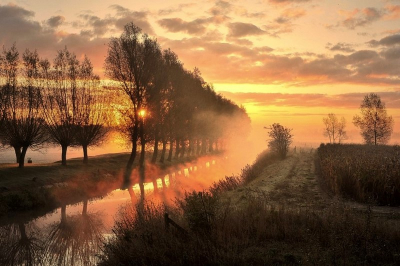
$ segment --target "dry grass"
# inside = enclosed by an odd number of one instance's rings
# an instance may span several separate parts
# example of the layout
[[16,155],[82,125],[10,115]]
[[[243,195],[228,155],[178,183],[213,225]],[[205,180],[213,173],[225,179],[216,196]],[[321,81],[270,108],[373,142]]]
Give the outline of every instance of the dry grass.
[[318,150],[317,163],[319,170],[321,176],[325,181],[330,190],[337,194],[345,195],[359,201],[369,203],[375,203],[381,205],[400,206],[400,146],[387,146],[381,145],[377,146],[369,145],[321,145]]
[[[202,208],[204,199],[194,192],[186,195],[184,203],[174,210],[167,210],[163,207],[147,204],[125,213],[114,228],[114,238],[106,243],[101,265],[299,265],[353,265],[357,264],[372,265],[394,265],[400,262],[400,231],[397,225],[371,217],[370,212],[357,213],[339,206],[334,206],[322,212],[318,212],[308,209],[289,209],[282,206],[276,207],[267,205],[262,198],[254,198],[242,209],[219,202],[217,197],[207,194],[206,207]],[[173,213],[172,217],[189,233],[183,235],[172,229],[166,231],[163,216],[165,210]]]

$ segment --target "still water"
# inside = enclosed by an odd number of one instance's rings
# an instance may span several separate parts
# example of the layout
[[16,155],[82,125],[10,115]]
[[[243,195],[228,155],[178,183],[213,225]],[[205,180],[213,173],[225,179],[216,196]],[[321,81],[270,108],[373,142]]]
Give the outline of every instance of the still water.
[[[50,212],[39,216],[26,213],[21,215],[17,214],[2,220],[0,226],[0,261],[8,265],[95,265],[99,259],[97,255],[101,253],[101,248],[104,240],[111,236],[113,226],[121,210],[135,205],[141,197],[139,185],[133,184],[124,189],[117,189],[101,198],[89,198],[77,204],[65,205]],[[194,164],[188,164],[180,166],[161,176],[152,178],[151,182],[144,183],[145,195],[146,199],[157,201],[171,201],[177,197],[182,196],[185,191],[200,190],[208,188],[212,183],[224,177],[227,173],[226,169],[232,169],[226,157],[201,158]]]

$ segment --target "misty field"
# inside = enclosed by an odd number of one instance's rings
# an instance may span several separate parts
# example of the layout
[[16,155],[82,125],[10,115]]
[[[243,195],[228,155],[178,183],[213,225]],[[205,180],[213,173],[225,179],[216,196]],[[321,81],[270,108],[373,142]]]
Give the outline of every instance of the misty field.
[[380,205],[400,206],[400,146],[370,145],[326,145],[322,144],[318,149],[317,158],[317,166],[319,167],[320,173],[330,190],[336,194],[341,194],[361,202],[372,203]]

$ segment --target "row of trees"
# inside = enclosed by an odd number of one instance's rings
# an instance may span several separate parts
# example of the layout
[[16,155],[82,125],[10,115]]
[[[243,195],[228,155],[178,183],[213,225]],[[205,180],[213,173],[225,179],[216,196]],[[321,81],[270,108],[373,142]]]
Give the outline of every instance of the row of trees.
[[[365,96],[360,106],[361,115],[357,115],[353,117],[353,123],[355,126],[360,128],[361,134],[366,144],[386,144],[389,140],[393,131],[393,124],[394,124],[392,116],[388,116],[385,105],[377,94],[371,93]],[[335,114],[331,113],[325,118],[322,119],[325,126],[324,135],[329,137],[329,143],[340,143],[347,138],[346,129],[345,131],[346,122],[343,116],[340,121]]]
[[93,66],[86,56],[81,61],[66,48],[58,51],[52,63],[46,59],[41,59],[36,51],[26,50],[21,57],[15,45],[8,49],[4,48],[0,58],[0,141],[3,147],[12,147],[15,151],[17,161],[20,167],[24,167],[25,155],[28,148],[39,149],[50,142],[61,146],[62,154],[62,164],[66,165],[66,154],[69,146],[81,146],[84,154],[84,163],[88,161],[87,148],[102,142],[112,125],[122,132],[133,146],[127,169],[132,170],[139,144],[142,148],[138,165],[143,166],[145,150],[152,146],[153,153],[152,162],[156,162],[159,155],[159,146],[162,146],[160,161],[169,160],[178,156],[203,154],[214,149],[218,149],[229,134],[245,135],[251,122],[243,107],[238,106],[215,92],[212,87],[203,80],[198,69],[191,71],[185,69],[175,53],[168,49],[162,50],[156,40],[141,32],[141,29],[130,23],[119,38],[111,39],[105,64],[105,73],[113,81],[105,86],[101,86],[99,77],[93,74]]
[[156,40],[143,33],[140,28],[131,23],[126,25],[120,37],[111,39],[105,63],[106,75],[116,83],[115,89],[122,94],[125,108],[122,112],[125,120],[123,131],[132,144],[131,156],[127,165],[127,173],[132,168],[137,152],[137,144],[141,145],[141,151],[139,165],[143,166],[146,143],[153,143],[153,153],[152,162],[157,161],[158,147],[162,143],[160,162],[165,161],[167,147],[169,143],[168,161],[173,157],[196,154],[202,154],[209,150],[215,149],[228,134],[246,134],[250,124],[250,120],[244,109],[238,106],[220,95],[216,94],[212,87],[204,81],[198,69],[191,71],[186,70],[176,54],[169,49],[162,50]]
[[67,148],[71,146],[81,146],[84,154],[84,162],[88,161],[87,150],[89,146],[98,144],[105,137],[107,130],[106,124],[107,120],[106,97],[99,90],[99,77],[93,74],[93,68],[90,60],[86,57],[80,62],[74,54],[65,49],[58,51],[52,65],[47,59],[40,59],[37,51],[26,50],[22,56],[22,62],[15,44],[9,49],[4,48],[0,60],[1,85],[0,90],[0,141],[3,147],[11,147],[15,150],[16,160],[20,167],[24,166],[25,156],[28,148],[39,149],[49,143],[60,145],[62,149],[62,164],[66,165],[66,158]]

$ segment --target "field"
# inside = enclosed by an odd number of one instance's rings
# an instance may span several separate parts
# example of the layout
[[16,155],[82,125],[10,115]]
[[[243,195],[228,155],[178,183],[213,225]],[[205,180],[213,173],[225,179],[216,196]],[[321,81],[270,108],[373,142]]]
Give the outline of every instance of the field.
[[370,145],[321,145],[318,150],[317,157],[317,164],[321,176],[328,187],[333,193],[343,195],[361,202],[381,205],[400,206],[400,146],[388,146],[380,145],[376,146]]

